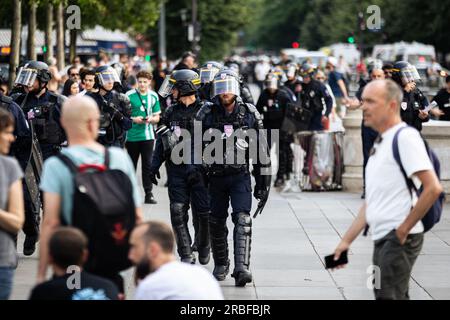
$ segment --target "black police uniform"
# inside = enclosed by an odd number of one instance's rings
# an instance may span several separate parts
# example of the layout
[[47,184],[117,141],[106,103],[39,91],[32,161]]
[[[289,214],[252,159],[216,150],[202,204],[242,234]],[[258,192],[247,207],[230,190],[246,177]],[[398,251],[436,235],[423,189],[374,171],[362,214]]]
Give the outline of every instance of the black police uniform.
[[114,146],[123,148],[126,140],[126,132],[132,127],[131,112],[132,114],[131,102],[127,96],[112,89],[103,96],[98,92],[88,92],[86,95],[94,99],[99,107],[101,117],[98,141],[105,146]]
[[[32,123],[34,128],[35,136],[38,141],[42,159],[40,160],[45,160],[59,152],[62,144],[66,139],[64,131],[61,126],[60,122],[61,108],[66,97],[47,91],[39,97],[29,93],[16,93],[11,98],[20,106],[22,115],[29,121],[26,124],[27,130]],[[38,194],[38,190],[31,190],[27,183],[23,183],[25,219],[23,230],[27,237],[25,244],[27,244],[27,239],[33,239],[37,240],[39,233],[40,216],[41,200]],[[31,137],[28,132],[28,136],[18,140],[13,146],[14,155],[18,158],[22,168],[25,172],[30,159],[31,147]],[[38,177],[34,177],[34,185],[38,186]],[[33,200],[32,193],[34,192],[38,195]],[[33,179],[33,177],[25,177],[28,179]],[[25,128],[25,123],[20,126]],[[26,248],[24,246],[24,253]]]
[[[229,268],[227,235],[228,231],[226,223],[228,215],[228,208],[231,200],[232,212],[232,220],[235,225],[233,235],[235,268],[233,274],[237,286],[242,286],[251,281],[251,274],[249,270],[252,227],[252,220],[250,216],[252,197],[251,180],[249,170],[248,153],[245,164],[227,164],[225,158],[222,164],[216,163],[206,165],[209,179],[209,189],[211,200],[211,206],[210,229],[211,243],[215,265],[214,274],[218,280],[224,280]],[[225,156],[229,152],[227,148],[227,135],[239,129],[254,129],[259,130],[263,129],[262,119],[256,108],[252,105],[243,103],[238,96],[232,113],[228,114],[217,98],[213,105],[209,104],[204,106],[196,116],[197,121],[202,121],[203,130],[216,129],[221,132],[224,143]],[[261,170],[262,165],[254,161],[254,172],[256,181],[262,181]],[[270,167],[270,159],[266,141],[261,141],[259,135],[257,143],[263,146],[267,152],[266,159],[266,167]],[[265,185],[270,186],[270,174],[265,179]],[[239,152],[233,141],[234,155]]]
[[[30,156],[31,144],[31,135],[27,121],[20,107],[14,102],[12,98],[5,96],[0,93],[0,108],[6,109],[8,111],[13,115],[15,121],[14,134],[16,138],[15,142],[12,145],[10,151],[10,155],[16,157],[23,171],[25,172]],[[39,211],[33,209],[31,197],[25,183],[23,183],[23,188],[25,203],[25,221],[23,226],[23,230],[26,235],[30,237],[38,237],[39,233]],[[41,205],[39,200],[39,203],[35,205],[38,209]]]
[[[285,116],[285,112],[287,105],[295,102],[292,98],[285,90],[279,89],[272,95],[266,88],[261,94],[258,100],[256,107],[259,113],[262,115],[264,128],[268,129],[268,143],[270,147],[276,142],[272,140],[270,129],[275,129],[279,130],[281,127]],[[292,171],[292,165],[293,155],[290,146],[292,139],[288,134],[283,131],[279,131],[279,147],[278,164],[277,181],[284,181],[284,176],[289,175]]]
[[47,91],[39,97],[32,94],[21,94],[13,95],[12,97],[17,104],[22,108],[24,114],[29,121],[32,121],[37,138],[42,152],[43,158],[45,160],[54,155],[58,154],[61,148],[61,145],[66,139],[65,133],[60,123],[61,111],[62,105],[66,99],[64,96]]
[[450,93],[446,88],[442,88],[433,99],[432,101],[435,101],[438,105],[439,109],[444,112],[444,115],[440,116],[438,120],[450,121]]
[[[181,143],[182,139],[177,141],[172,146],[168,148],[164,146],[163,137],[158,134],[152,161],[151,172],[157,172],[163,163],[167,162],[168,186],[168,191],[169,195],[171,220],[173,228],[175,232],[177,243],[177,249],[182,261],[187,262],[194,263],[195,259],[191,245],[192,241],[187,224],[189,218],[188,213],[190,203],[192,205],[193,219],[198,219],[198,223],[194,221],[198,243],[199,259],[202,264],[208,263],[209,257],[209,226],[208,222],[210,211],[210,207],[208,193],[203,179],[193,182],[190,179],[193,172],[191,169],[191,163],[175,164],[170,158],[170,153],[176,143]],[[165,125],[170,131],[172,135],[177,135],[181,129],[188,130],[193,138],[194,128],[193,122],[195,115],[205,103],[201,101],[197,98],[194,104],[186,106],[180,102],[174,104],[167,108],[165,113],[161,120],[161,125]]]
[[300,100],[300,98],[302,86],[302,82],[297,78],[296,78],[292,80],[287,80],[284,84],[285,87],[289,88],[294,95],[298,103]]
[[302,86],[301,98],[300,98],[302,106],[312,112],[312,116],[308,131],[319,131],[323,130],[322,118],[324,109],[325,107],[325,116],[328,117],[331,112],[333,102],[331,97],[329,93],[324,84],[312,78],[309,83],[303,83]]
[[409,92],[403,91],[404,96],[401,105],[401,119],[409,125],[415,127],[418,131],[422,131],[422,123],[429,121],[429,116],[424,119],[419,118],[419,110],[422,110],[429,105],[428,99],[426,97],[417,87],[413,91]]

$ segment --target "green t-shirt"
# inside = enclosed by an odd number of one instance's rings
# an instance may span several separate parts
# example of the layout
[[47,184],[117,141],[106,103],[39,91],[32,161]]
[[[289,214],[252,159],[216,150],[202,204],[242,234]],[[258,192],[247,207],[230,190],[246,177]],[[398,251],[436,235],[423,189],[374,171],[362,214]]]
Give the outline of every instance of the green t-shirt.
[[[126,93],[126,94],[130,100],[132,108],[132,117],[142,116],[143,117],[150,117],[153,115],[161,113],[160,105],[158,95],[153,91],[149,89],[146,95],[140,94],[137,90],[133,89]],[[153,140],[155,139],[154,132],[152,124],[139,124],[133,123],[132,128],[128,131],[127,136],[127,141],[133,142]]]

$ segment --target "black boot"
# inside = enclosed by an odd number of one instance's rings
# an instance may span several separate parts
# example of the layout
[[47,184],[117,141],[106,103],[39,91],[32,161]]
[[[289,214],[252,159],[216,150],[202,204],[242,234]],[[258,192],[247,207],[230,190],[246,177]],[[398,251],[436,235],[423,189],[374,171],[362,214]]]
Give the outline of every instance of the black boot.
[[[198,233],[196,239],[198,247],[198,255],[200,264],[205,265],[209,263],[210,257],[210,241],[209,222],[210,212],[203,212],[197,214],[198,224]],[[195,221],[194,224],[195,227]]]
[[226,224],[226,219],[210,216],[209,220],[210,234],[211,245],[212,249],[214,262],[215,266],[213,272],[213,276],[219,281],[224,281],[229,271],[229,266],[230,262],[228,258],[228,245],[227,240],[228,230]]
[[191,239],[187,225],[187,220],[188,216],[187,211],[187,206],[181,203],[174,203],[170,205],[171,220],[173,229],[175,234],[177,245],[177,250],[182,262],[188,263],[195,264],[195,256],[192,251],[191,246]]
[[26,256],[31,256],[35,251],[36,247],[36,243],[38,240],[38,236],[26,236],[24,243],[23,250],[23,254]]
[[278,188],[279,187],[283,186],[285,181],[284,182],[284,178],[282,177],[277,177],[276,181],[274,183],[274,187]]
[[252,281],[252,275],[249,269],[250,261],[251,239],[252,229],[252,222],[251,218],[249,214],[245,212],[240,212],[233,217],[233,221],[235,225],[233,234],[234,244],[234,250],[235,268],[232,275],[235,279],[235,286],[242,287],[248,283]]
[[199,225],[199,213],[192,209],[192,221],[194,229],[194,241],[192,245],[192,251],[198,251]]
[[155,200],[153,195],[152,192],[148,192],[147,194],[146,192],[145,199],[145,203],[148,204],[157,204],[157,201]]

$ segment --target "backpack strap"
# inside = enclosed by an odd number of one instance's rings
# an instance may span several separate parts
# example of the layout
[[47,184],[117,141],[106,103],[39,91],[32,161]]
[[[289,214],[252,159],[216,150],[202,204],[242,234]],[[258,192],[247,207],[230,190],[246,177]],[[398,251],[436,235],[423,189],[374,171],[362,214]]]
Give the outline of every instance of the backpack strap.
[[110,160],[110,153],[109,148],[105,147],[104,164],[107,170],[109,168]]
[[61,153],[59,153],[55,156],[62,161],[64,165],[66,165],[71,172],[71,173],[75,174],[78,172],[78,168],[72,160],[67,156]]
[[406,183],[409,191],[412,197],[412,190],[413,190],[417,193],[418,191],[415,185],[412,180],[408,177],[404,168],[401,161],[399,150],[398,141],[398,137],[401,131],[404,129],[408,128],[410,126],[407,126],[400,128],[395,134],[392,145],[393,155],[396,162],[399,166]]

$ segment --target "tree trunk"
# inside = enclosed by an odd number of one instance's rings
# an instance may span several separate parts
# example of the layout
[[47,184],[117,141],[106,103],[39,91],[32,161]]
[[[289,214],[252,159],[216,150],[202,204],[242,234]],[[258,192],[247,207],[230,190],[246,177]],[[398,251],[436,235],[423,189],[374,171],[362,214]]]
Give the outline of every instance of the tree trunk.
[[21,8],[22,0],[14,0],[13,11],[13,22],[11,36],[11,50],[10,54],[9,77],[9,89],[13,89],[12,88],[16,75],[16,68],[18,67],[20,54],[21,27]]
[[76,45],[77,33],[77,29],[71,29],[70,32],[70,40],[69,57],[69,61],[73,61],[76,56]]
[[45,44],[47,52],[45,54],[44,52],[45,61],[48,62],[49,58],[54,56],[53,49],[53,41],[52,37],[53,23],[53,4],[49,3],[48,3],[46,7],[46,13],[45,40]]
[[64,21],[63,4],[61,1],[57,6],[56,14],[57,28],[57,57],[58,69],[61,70],[64,68],[65,62],[65,53],[64,32]]
[[27,50],[27,55],[29,60],[35,60],[37,59],[35,46],[35,39],[36,21],[36,17],[37,3],[33,1],[30,1],[30,8],[28,26]]

